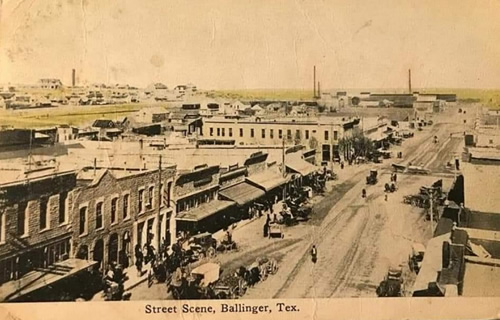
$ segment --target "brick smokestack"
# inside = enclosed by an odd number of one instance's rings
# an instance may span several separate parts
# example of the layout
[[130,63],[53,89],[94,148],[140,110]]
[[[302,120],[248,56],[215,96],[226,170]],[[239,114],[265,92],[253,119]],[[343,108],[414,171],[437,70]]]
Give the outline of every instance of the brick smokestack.
[[412,94],[411,78],[411,69],[409,69],[408,72],[408,82],[409,94]]
[[76,85],[76,70],[74,69],[72,69],[72,87],[75,87]]
[[313,69],[313,98],[317,97],[316,96],[316,66],[314,66]]

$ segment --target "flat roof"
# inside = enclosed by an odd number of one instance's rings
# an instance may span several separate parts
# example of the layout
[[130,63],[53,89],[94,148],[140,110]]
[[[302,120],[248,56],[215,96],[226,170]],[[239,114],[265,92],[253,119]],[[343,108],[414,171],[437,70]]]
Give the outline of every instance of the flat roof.
[[464,176],[464,183],[465,205],[468,208],[475,211],[488,212],[495,212],[500,213],[500,198],[498,195],[498,191],[500,188],[500,166],[492,165],[470,164],[472,163],[461,162],[461,169]]
[[220,117],[214,117],[207,119],[203,119],[204,122],[209,123],[227,123],[250,124],[285,124],[289,125],[293,124],[300,125],[307,125],[330,124],[336,124],[340,125],[342,124],[351,122],[355,120],[355,118],[339,117],[323,117],[319,118],[317,117],[295,118],[291,117],[283,118],[267,118],[263,117],[258,120],[254,117],[250,118],[238,119],[231,119]]
[[467,261],[465,267],[465,271],[463,283],[463,289],[462,296],[469,297],[483,297],[487,296],[492,297],[496,297],[500,296],[500,267],[494,265],[488,264],[476,263]]

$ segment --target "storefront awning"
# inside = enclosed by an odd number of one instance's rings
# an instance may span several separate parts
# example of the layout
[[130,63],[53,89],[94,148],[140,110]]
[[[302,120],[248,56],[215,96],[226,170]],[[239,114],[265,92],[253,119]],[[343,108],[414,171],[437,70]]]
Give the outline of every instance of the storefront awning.
[[176,218],[176,220],[181,221],[198,222],[202,220],[223,210],[235,205],[235,203],[231,201],[219,200],[214,200],[207,203],[204,203],[199,206],[195,208],[190,209],[189,211],[180,213]]
[[273,189],[286,183],[287,181],[280,173],[269,170],[265,170],[267,171],[250,176],[246,178],[247,182],[256,186],[264,190],[265,191],[269,191]]
[[291,170],[302,175],[302,176],[306,176],[315,172],[319,169],[319,168],[312,164],[304,160],[299,158],[294,158],[296,159],[291,159],[286,161],[286,167]]
[[371,133],[367,135],[368,138],[373,141],[377,142],[385,140],[387,137],[387,135],[383,133],[377,131],[372,133]]
[[219,195],[235,202],[239,205],[242,206],[261,197],[265,195],[264,191],[246,182],[243,182],[236,185],[230,187],[221,191],[219,191]]
[[20,279],[7,282],[0,286],[0,301],[13,301],[42,288],[73,275],[81,271],[88,269],[98,263],[97,261],[93,261],[78,259],[68,259],[56,263],[44,269],[38,269],[30,272],[21,277]]

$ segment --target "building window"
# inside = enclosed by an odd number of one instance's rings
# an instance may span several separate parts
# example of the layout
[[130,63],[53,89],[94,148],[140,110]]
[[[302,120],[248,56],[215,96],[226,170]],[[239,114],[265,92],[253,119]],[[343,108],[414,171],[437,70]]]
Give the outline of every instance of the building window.
[[148,195],[146,205],[146,210],[147,208],[149,210],[153,208],[153,204],[154,190],[154,186],[150,186],[148,190]]
[[18,209],[17,224],[17,235],[20,236],[24,236],[28,234],[28,230],[29,212],[29,207],[27,204],[24,206],[20,206],[19,211]]
[[335,141],[338,140],[338,131],[333,131],[333,138]]
[[138,193],[138,212],[141,213],[142,213],[144,208],[143,209],[144,193],[144,189],[140,189]]
[[225,128],[222,128],[222,136],[225,136]]
[[118,198],[113,198],[111,201],[111,222],[112,224],[116,222],[116,218],[117,208]]
[[210,128],[209,129],[209,135],[212,136],[213,136],[214,131],[212,127]]
[[296,130],[296,135],[295,136],[297,140],[300,140],[301,139],[301,135],[300,130]]
[[262,137],[264,140],[266,136],[265,132],[265,129],[262,129],[261,132]]
[[220,128],[217,128],[217,136],[220,136]]
[[240,127],[239,132],[240,137],[243,137],[243,128],[241,128]]
[[79,234],[82,235],[86,233],[87,229],[87,207],[82,207],[81,209],[80,207],[79,218]]
[[329,131],[325,130],[324,133],[324,137],[325,141],[328,141],[329,139]]
[[233,133],[232,128],[228,128],[228,133],[229,137],[232,137]]
[[308,140],[309,138],[309,130],[305,130],[305,139]]
[[99,229],[103,227],[103,215],[102,211],[103,207],[103,202],[100,202],[96,204],[96,229]]
[[292,135],[291,130],[287,130],[287,139],[290,140],[292,139]]
[[129,214],[129,198],[130,198],[129,194],[125,194],[123,198],[123,219],[124,219],[128,218]]
[[281,139],[283,138],[282,132],[283,134],[282,129],[279,129],[278,132],[278,138]]
[[274,137],[274,130],[272,129],[270,129],[270,138],[273,139]]
[[251,138],[254,138],[254,130],[252,127],[250,130],[250,134]]
[[44,230],[48,228],[49,227],[49,223],[48,204],[48,198],[42,197],[39,201],[40,206],[39,207],[39,213],[40,217],[39,219],[40,225],[40,230]]
[[4,212],[0,212],[0,243],[4,243],[5,242],[6,226],[6,215]]
[[66,212],[67,208],[67,192],[64,192],[59,195],[59,223],[62,224],[66,222],[67,222]]

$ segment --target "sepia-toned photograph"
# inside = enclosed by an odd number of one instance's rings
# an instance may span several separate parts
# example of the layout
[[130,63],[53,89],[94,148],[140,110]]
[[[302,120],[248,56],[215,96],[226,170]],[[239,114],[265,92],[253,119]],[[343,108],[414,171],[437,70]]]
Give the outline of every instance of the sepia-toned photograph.
[[[7,304],[13,302],[83,302],[181,300],[224,300],[217,313],[270,313],[266,306],[252,307],[251,300],[270,299],[273,312],[299,312],[298,307],[272,302],[277,299],[355,298],[500,297],[500,41],[500,2],[404,1],[188,1],[2,0],[0,4],[0,302]],[[148,304],[143,313],[175,313]],[[185,309],[192,313],[212,311]]]

